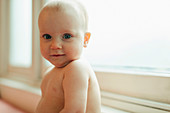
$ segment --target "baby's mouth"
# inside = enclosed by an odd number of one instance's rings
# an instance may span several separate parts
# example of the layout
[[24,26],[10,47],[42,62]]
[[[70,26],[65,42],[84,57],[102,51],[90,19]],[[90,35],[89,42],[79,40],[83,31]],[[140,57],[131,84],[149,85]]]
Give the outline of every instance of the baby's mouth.
[[65,56],[65,54],[56,54],[52,55],[49,56],[53,57],[58,57]]

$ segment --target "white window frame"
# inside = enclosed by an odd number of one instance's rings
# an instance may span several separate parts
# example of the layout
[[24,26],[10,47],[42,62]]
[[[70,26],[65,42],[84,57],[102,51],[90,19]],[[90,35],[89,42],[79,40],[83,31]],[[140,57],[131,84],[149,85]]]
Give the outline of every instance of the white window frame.
[[[110,70],[108,71],[95,69],[96,74],[101,88],[102,104],[112,107],[120,109],[131,112],[144,113],[166,113],[170,112],[170,74],[164,75],[159,74],[155,73],[139,73],[121,72],[117,72]],[[32,58],[33,58],[32,66],[30,69],[18,68],[8,66],[9,62],[9,50],[3,48],[9,48],[9,12],[9,0],[0,0],[0,16],[1,14],[0,23],[0,77],[11,78],[16,80],[20,77],[24,78],[24,82],[27,79],[36,85],[37,81],[41,81],[41,77],[42,61],[39,51],[39,35],[37,21],[37,17],[40,9],[44,3],[44,1],[38,0],[32,0],[33,6],[33,20],[32,24],[33,28],[32,32],[33,40],[33,51],[32,49],[33,54]]]
[[170,87],[169,83],[170,79],[170,77],[166,76],[160,76],[152,74],[136,74],[116,72],[111,71],[109,72],[102,72],[101,70],[96,72],[97,77],[100,85],[102,98],[102,104],[105,105],[120,109],[131,112],[142,113],[166,113],[170,112],[170,90],[167,89]]
[[[38,1],[32,0],[32,65],[30,68],[26,68],[11,66],[9,63],[9,51],[10,29],[9,30],[10,24],[9,26],[10,20],[10,0],[2,0],[0,1],[1,5],[1,24],[0,29],[1,27],[0,33],[1,31],[0,37],[1,35],[0,42],[1,46],[0,51],[1,56],[0,57],[0,72],[1,76],[3,76],[11,78],[18,80],[21,78],[26,81],[28,82],[31,81],[33,82],[38,80],[38,82],[41,75],[41,64],[42,60],[40,55],[39,44],[39,34],[37,20],[40,9],[42,7],[43,1]],[[7,49],[4,49],[5,48]]]

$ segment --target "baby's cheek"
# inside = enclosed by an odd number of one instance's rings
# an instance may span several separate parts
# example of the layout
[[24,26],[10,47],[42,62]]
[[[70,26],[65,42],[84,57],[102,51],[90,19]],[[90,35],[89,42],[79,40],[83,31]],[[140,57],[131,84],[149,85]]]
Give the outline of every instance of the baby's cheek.
[[48,50],[45,48],[41,47],[41,52],[42,56],[46,58],[48,54]]
[[76,57],[76,58],[80,57],[80,56],[82,53],[82,48],[80,47],[75,47],[71,49],[73,50],[69,53],[72,54],[72,57]]

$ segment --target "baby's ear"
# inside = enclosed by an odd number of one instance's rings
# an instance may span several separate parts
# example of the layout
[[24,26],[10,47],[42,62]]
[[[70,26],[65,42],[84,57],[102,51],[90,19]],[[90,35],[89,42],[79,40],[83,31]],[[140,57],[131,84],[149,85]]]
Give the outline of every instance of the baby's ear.
[[84,47],[87,47],[87,45],[89,41],[91,34],[90,32],[86,32],[84,38]]

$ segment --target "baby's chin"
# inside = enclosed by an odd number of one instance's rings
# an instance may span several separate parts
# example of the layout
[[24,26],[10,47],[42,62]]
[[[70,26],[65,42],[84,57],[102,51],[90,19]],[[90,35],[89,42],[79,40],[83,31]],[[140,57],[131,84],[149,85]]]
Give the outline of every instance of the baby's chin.
[[74,60],[70,60],[70,61],[65,62],[61,64],[51,62],[55,67],[59,68],[63,68],[67,66],[67,65],[73,61]]

